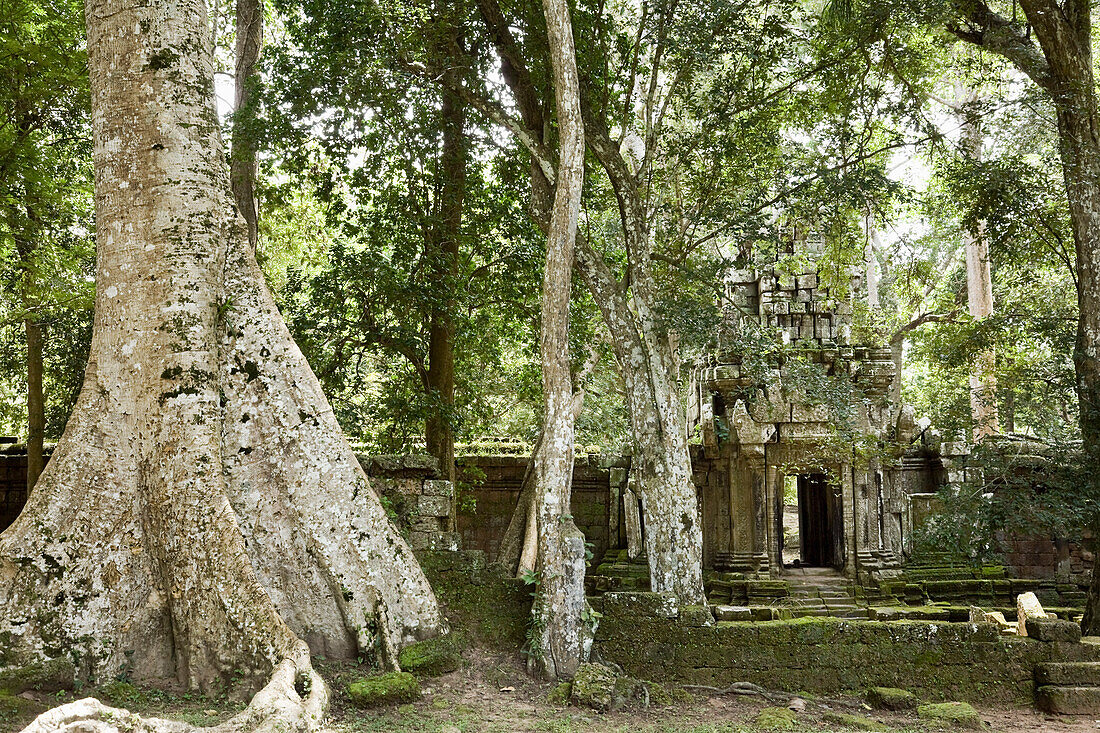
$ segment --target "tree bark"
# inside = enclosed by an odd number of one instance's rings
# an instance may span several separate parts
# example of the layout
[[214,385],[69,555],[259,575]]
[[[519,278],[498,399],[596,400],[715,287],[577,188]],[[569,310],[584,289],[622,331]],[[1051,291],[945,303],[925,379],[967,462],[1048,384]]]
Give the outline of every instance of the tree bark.
[[[1092,47],[1092,9],[1088,0],[1067,0],[1062,4],[1051,0],[1020,0],[1027,22],[1027,29],[995,13],[981,0],[956,4],[965,27],[952,29],[961,39],[987,48],[1006,57],[1050,96],[1056,115],[1059,149],[1075,243],[1079,316],[1074,356],[1076,383],[1085,465],[1100,466],[1100,124]],[[1082,623],[1084,634],[1100,634],[1100,557],[1098,553]],[[1100,475],[1091,471],[1087,488],[1094,499],[1100,492]]]
[[[994,308],[988,242],[984,235],[984,228],[980,221],[973,230],[966,230],[963,235],[966,261],[968,305],[969,314],[976,321],[992,316]],[[996,400],[995,355],[992,349],[985,349],[976,355],[970,377],[970,401],[974,441],[978,442],[1000,431]],[[980,121],[973,107],[978,98],[976,94],[966,91],[961,111],[963,119],[962,132],[964,154],[977,165],[982,159],[982,133]]]
[[251,128],[255,118],[253,95],[258,78],[256,71],[263,40],[263,0],[236,0],[235,85],[234,121],[231,140],[230,179],[233,193],[237,206],[247,225],[248,240],[254,251],[258,243],[258,204],[256,196],[256,184],[257,168],[255,130]]
[[[631,279],[629,289],[613,275],[604,258],[578,233],[576,252],[577,267],[590,294],[600,308],[624,382],[635,444],[639,479],[638,486],[646,516],[646,542],[653,591],[673,594],[683,605],[704,603],[702,579],[702,536],[687,444],[685,416],[678,394],[672,348],[666,335],[660,333],[654,315],[655,294],[649,260],[650,251],[646,214],[635,179],[603,125],[583,108],[586,141],[606,172],[619,203]],[[546,227],[549,180],[555,177],[544,136],[544,114],[530,72],[496,0],[478,0],[482,17],[500,56],[502,75],[516,99],[523,125],[508,127],[531,152],[531,212],[540,225]]]
[[[441,115],[443,142],[439,168],[439,195],[437,225],[433,228],[431,245],[433,249],[428,256],[432,285],[439,289],[430,314],[429,335],[428,388],[433,400],[432,411],[426,422],[426,444],[428,451],[438,462],[442,478],[455,482],[454,431],[453,425],[455,398],[454,362],[454,323],[453,314],[456,302],[453,296],[457,274],[466,180],[467,147],[465,137],[465,103],[449,89],[462,81],[448,63],[447,78],[443,86]],[[457,514],[457,506],[452,506],[451,522]]]
[[[402,644],[436,633],[442,625],[433,593],[407,545],[390,524],[267,290],[230,192],[213,101],[212,43],[203,0],[185,0],[153,5],[124,0],[88,0],[86,5],[96,179],[97,285],[93,339],[85,383],[68,426],[22,515],[0,537],[0,634],[14,641],[8,656],[24,663],[61,656],[76,660],[81,678],[103,680],[125,671],[143,682],[178,685],[209,692],[261,693],[226,729],[262,728],[315,729],[328,696],[323,682],[310,668],[309,650],[339,658],[378,652],[392,662]],[[58,719],[101,719],[111,712],[85,701],[45,714],[38,730],[52,730]],[[295,690],[296,680],[311,681],[304,699]]]
[[[43,328],[34,315],[27,315],[24,322],[27,352],[26,370],[27,378],[28,435],[27,442],[27,487],[28,495],[33,489],[44,467],[44,444],[45,424],[43,378],[43,361],[44,339]],[[25,299],[23,308],[30,308],[30,303]]]
[[544,401],[543,438],[535,456],[534,469],[538,510],[537,521],[540,588],[533,612],[539,617],[542,630],[540,666],[549,678],[572,677],[584,656],[584,537],[573,522],[570,506],[574,453],[574,431],[573,390],[568,338],[569,310],[574,251],[584,173],[584,128],[580,110],[579,85],[568,0],[543,0],[549,43],[559,134],[558,176],[548,229],[546,261],[542,289],[540,353],[542,362]]

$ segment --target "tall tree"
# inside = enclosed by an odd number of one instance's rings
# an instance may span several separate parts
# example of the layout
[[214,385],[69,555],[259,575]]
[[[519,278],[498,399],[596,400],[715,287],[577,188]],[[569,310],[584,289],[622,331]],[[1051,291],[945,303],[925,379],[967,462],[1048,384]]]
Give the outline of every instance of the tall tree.
[[[993,315],[993,294],[988,242],[983,221],[978,221],[963,232],[967,280],[967,296],[969,315],[977,321]],[[974,424],[972,433],[976,442],[999,432],[994,371],[995,367],[995,353],[990,349],[984,349],[976,355],[970,379],[970,395],[971,413]],[[978,109],[979,97],[974,92],[961,95],[958,112],[962,117],[962,145],[964,154],[973,164],[981,164],[983,135]]]
[[[1076,252],[1076,266],[1079,318],[1074,356],[1081,432],[1087,461],[1100,466],[1100,123],[1092,45],[1092,5],[1086,0],[1020,0],[1024,18],[1019,20],[1003,17],[982,0],[961,0],[953,5],[958,14],[949,23],[950,30],[961,39],[1002,55],[1042,90],[1054,106],[1062,167]],[[1083,623],[1086,634],[1100,633],[1100,559],[1098,555]]]
[[[589,239],[578,234],[576,256],[578,271],[602,314],[625,385],[641,496],[646,516],[646,546],[653,591],[672,593],[683,603],[702,603],[702,537],[687,445],[687,432],[676,380],[676,364],[669,332],[660,325],[652,270],[649,220],[638,182],[646,172],[632,170],[602,120],[586,100],[587,88],[581,88],[585,141],[606,174],[618,205],[630,278],[621,281]],[[494,0],[480,0],[478,5],[484,25],[501,61],[501,73],[519,109],[520,119],[511,118],[499,105],[481,96],[471,95],[471,105],[510,131],[531,155],[532,214],[544,227],[549,225],[551,181],[555,180],[555,169],[544,127],[546,115],[527,55],[515,36],[500,5]],[[659,71],[653,71],[654,80],[648,89],[646,112],[647,138],[662,124],[655,86]],[[526,525],[526,516],[516,516],[512,524]],[[664,14],[675,12],[671,6],[662,6]],[[658,50],[667,39],[659,39]]]
[[580,90],[568,0],[542,0],[548,35],[559,137],[557,175],[548,229],[546,262],[542,293],[541,355],[543,370],[544,416],[542,433],[534,460],[535,487],[538,498],[538,545],[540,589],[533,613],[541,615],[541,664],[549,677],[572,677],[582,660],[584,647],[582,614],[586,603],[584,588],[585,554],[584,537],[573,521],[570,506],[574,453],[574,400],[569,349],[569,307],[575,243],[583,187],[585,138],[580,102]]
[[[327,697],[325,684],[310,668],[310,648],[333,657],[378,652],[393,663],[402,644],[437,632],[441,622],[434,596],[408,546],[391,525],[335,421],[319,386],[287,331],[258,269],[246,228],[232,201],[214,104],[210,23],[203,0],[180,0],[153,5],[127,0],[89,0],[86,6],[96,179],[97,252],[95,332],[83,391],[65,433],[24,512],[0,538],[0,633],[15,641],[8,656],[29,662],[58,656],[79,660],[79,675],[104,679],[125,670],[139,679],[210,691],[261,692],[236,722],[238,728],[265,719],[271,727],[310,729],[317,725]],[[44,715],[37,729],[53,730],[59,720],[84,716],[104,720],[115,714],[97,704],[79,702]]]
[[256,121],[254,96],[259,79],[257,68],[263,41],[263,19],[264,10],[262,0],[237,0],[236,9],[234,124],[231,137],[230,182],[237,206],[247,225],[249,243],[255,251],[258,241],[258,221],[259,215],[256,191],[257,162]]
[[50,277],[39,272],[39,261],[49,261],[46,251],[60,238],[58,233],[72,222],[72,213],[83,193],[81,161],[87,154],[87,76],[78,3],[64,2],[49,7],[33,0],[10,0],[0,7],[0,31],[9,45],[0,62],[2,113],[0,124],[0,226],[13,243],[24,332],[27,420],[28,488],[33,487],[42,469],[46,418],[43,385],[43,362],[45,343],[43,281]]

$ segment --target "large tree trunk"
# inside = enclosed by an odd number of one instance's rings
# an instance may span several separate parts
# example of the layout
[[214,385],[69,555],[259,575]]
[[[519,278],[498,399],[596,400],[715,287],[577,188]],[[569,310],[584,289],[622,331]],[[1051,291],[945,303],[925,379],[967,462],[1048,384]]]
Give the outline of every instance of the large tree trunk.
[[573,521],[570,506],[574,453],[574,405],[568,336],[569,310],[574,251],[584,173],[584,129],[580,111],[579,86],[568,0],[543,0],[549,43],[560,140],[556,187],[549,223],[541,303],[541,335],[540,346],[543,375],[544,403],[543,436],[534,462],[540,589],[533,611],[539,618],[542,631],[540,664],[547,677],[572,677],[584,655],[584,627],[582,617],[586,602],[584,591],[585,556],[583,536]]
[[[276,718],[290,729],[314,727],[327,693],[309,666],[309,650],[344,658],[378,649],[391,661],[402,644],[437,632],[441,622],[434,596],[409,548],[392,527],[342,434],[314,376],[288,333],[268,292],[230,195],[213,102],[211,43],[207,11],[201,0],[152,5],[125,0],[89,0],[86,7],[96,169],[97,285],[94,331],[85,384],[64,435],[21,516],[0,537],[0,637],[13,639],[8,658],[27,662],[62,655],[78,661],[81,677],[103,681],[124,670],[143,681],[176,684],[213,693],[232,687],[242,694],[267,686],[234,726],[253,725],[258,718]],[[313,690],[303,701],[293,689],[296,676],[310,676]],[[102,709],[68,709],[46,715],[106,716]]]
[[258,241],[258,204],[256,196],[256,182],[257,168],[255,132],[253,123],[255,119],[254,101],[253,97],[257,80],[256,67],[262,46],[263,30],[263,0],[236,0],[235,80],[234,122],[232,131],[230,165],[230,181],[238,209],[246,222],[249,242],[255,251]]

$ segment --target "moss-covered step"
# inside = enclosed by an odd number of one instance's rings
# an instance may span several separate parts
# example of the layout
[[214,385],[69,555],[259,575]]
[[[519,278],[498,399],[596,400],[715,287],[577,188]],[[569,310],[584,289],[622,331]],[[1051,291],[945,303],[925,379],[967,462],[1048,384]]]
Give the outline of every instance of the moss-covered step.
[[1036,705],[1039,709],[1053,713],[1071,715],[1093,715],[1100,714],[1100,687],[1088,686],[1066,686],[1044,685],[1038,687],[1036,691]]

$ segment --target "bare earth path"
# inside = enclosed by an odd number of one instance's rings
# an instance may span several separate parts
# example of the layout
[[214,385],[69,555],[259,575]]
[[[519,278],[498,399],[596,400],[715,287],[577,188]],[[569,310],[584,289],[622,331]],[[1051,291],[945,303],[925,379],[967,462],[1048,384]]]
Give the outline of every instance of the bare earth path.
[[[668,705],[602,714],[585,708],[556,706],[546,702],[551,685],[527,677],[521,657],[473,648],[464,651],[466,666],[454,672],[422,682],[423,698],[413,704],[364,711],[351,706],[341,689],[348,681],[370,672],[366,669],[315,662],[334,690],[333,704],[325,733],[580,733],[591,731],[611,733],[752,733],[768,730],[755,723],[759,711],[771,704],[754,697],[693,697]],[[75,694],[31,692],[20,698],[31,710],[94,694],[115,705],[138,712],[185,720],[196,725],[215,725],[241,709],[242,703],[191,695],[174,695],[116,682],[104,687]],[[825,719],[829,710],[862,716],[875,730],[902,733],[949,730],[928,725],[912,714],[869,711],[858,698],[848,697],[830,703],[808,698],[806,710],[799,715],[794,731],[836,731],[851,730]],[[1005,733],[1083,733],[1100,731],[1100,719],[1046,715],[1030,707],[977,706],[989,730]],[[25,716],[5,714],[0,703],[0,732],[18,731],[30,720]]]

